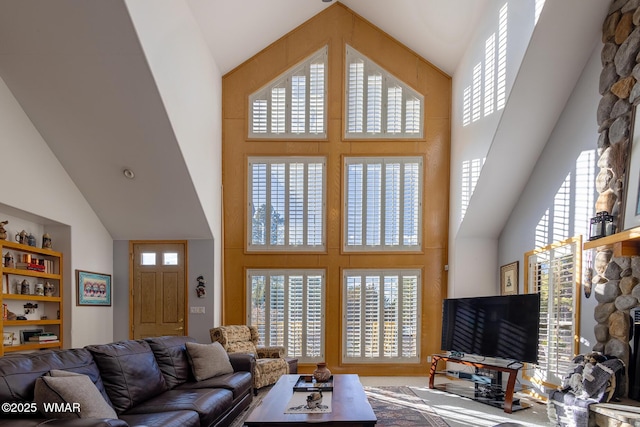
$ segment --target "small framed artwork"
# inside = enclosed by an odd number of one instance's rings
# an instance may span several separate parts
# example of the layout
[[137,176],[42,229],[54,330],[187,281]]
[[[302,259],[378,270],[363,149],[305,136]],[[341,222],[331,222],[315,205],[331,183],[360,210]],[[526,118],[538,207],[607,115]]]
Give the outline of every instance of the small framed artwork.
[[12,346],[17,339],[16,337],[16,333],[14,332],[3,332],[3,345],[6,346]]
[[76,270],[77,296],[77,305],[102,306],[111,306],[111,275],[92,272],[79,270]]
[[511,295],[518,294],[518,261],[512,263],[501,266],[500,271],[501,295]]
[[35,329],[21,330],[20,331],[20,341],[23,345],[29,343],[29,338],[36,335],[40,334],[44,332],[44,328],[33,328]]
[[627,158],[626,171],[626,180],[624,190],[624,203],[623,218],[624,222],[623,227],[626,230],[640,226],[640,123],[635,123],[640,120],[639,111],[636,109],[633,114],[632,137]]

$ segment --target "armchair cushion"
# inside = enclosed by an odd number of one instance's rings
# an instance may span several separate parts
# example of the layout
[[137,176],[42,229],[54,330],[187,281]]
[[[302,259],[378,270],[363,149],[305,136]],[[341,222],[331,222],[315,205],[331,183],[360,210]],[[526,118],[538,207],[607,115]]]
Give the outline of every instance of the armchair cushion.
[[219,342],[226,351],[231,354],[236,353],[249,353],[255,355],[255,368],[252,370],[254,391],[262,387],[274,384],[281,376],[289,373],[289,362],[284,358],[286,351],[283,346],[277,346],[261,347],[257,346],[259,338],[258,330],[255,326],[239,325],[229,325],[210,329],[211,338],[213,342]]
[[285,358],[285,348],[281,346],[266,346],[264,347],[256,347],[257,354],[257,358]]

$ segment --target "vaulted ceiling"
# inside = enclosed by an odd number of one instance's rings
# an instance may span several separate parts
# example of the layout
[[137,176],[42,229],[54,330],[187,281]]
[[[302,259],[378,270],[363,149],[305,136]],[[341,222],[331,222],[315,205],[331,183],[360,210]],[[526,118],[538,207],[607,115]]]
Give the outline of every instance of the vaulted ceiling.
[[[124,0],[0,0],[0,75],[24,110],[114,239],[211,238],[211,231],[162,99]],[[338,0],[345,5],[453,77],[457,66],[469,43],[489,0]],[[332,3],[319,0],[170,0],[186,2],[221,74],[228,72]],[[123,178],[122,169],[134,167],[136,180]],[[158,0],[125,0],[129,3],[152,3]]]

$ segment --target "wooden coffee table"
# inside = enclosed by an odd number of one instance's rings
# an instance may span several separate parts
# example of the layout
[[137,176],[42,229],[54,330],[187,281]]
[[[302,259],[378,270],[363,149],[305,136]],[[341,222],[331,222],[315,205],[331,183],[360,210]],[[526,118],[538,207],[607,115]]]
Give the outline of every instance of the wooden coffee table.
[[251,427],[266,426],[300,426],[319,423],[326,426],[374,427],[377,420],[357,375],[353,374],[333,374],[332,412],[328,413],[300,414],[286,414],[285,410],[293,394],[293,388],[300,375],[283,375],[263,399],[261,403],[251,412],[245,422],[245,426]]

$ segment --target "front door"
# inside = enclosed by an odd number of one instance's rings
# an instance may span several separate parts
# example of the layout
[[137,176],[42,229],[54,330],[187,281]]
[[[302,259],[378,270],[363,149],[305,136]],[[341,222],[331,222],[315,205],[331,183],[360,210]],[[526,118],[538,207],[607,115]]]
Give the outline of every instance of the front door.
[[187,327],[185,315],[187,302],[185,289],[187,272],[185,264],[186,241],[149,242],[132,242],[130,243],[131,267],[130,289],[131,293],[130,305],[131,323],[130,337],[134,339],[149,337],[171,335],[187,335]]

